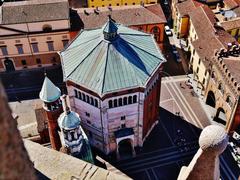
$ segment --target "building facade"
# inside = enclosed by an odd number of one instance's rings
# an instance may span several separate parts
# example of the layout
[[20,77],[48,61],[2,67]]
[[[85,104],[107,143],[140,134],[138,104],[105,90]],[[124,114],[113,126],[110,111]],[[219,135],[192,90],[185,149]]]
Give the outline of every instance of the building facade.
[[141,146],[159,118],[159,106],[162,63],[166,61],[151,35],[131,29],[115,23],[110,17],[106,24],[101,28],[94,30],[90,30],[82,31],[78,36],[68,47],[68,48],[60,53],[62,61],[64,75],[70,99],[71,106],[80,116],[82,120],[82,125],[86,132],[92,145],[107,154],[113,152],[117,152],[118,157],[121,156],[121,150],[123,146],[127,144],[133,156],[135,152],[134,147]]
[[157,2],[157,0],[110,0],[106,1],[92,0],[88,0],[88,7],[93,7],[91,8],[98,7],[103,7],[120,6],[135,5],[144,4],[156,4]]
[[213,59],[212,64],[209,68],[209,72],[211,75],[207,84],[206,92],[204,96],[206,103],[216,109],[216,114],[214,118],[215,121],[225,126],[227,130],[231,133],[235,130],[240,126],[240,115],[239,111],[240,107],[240,81],[239,76],[240,60],[239,55],[240,57],[240,46],[234,45],[228,50],[222,49],[218,51]]
[[60,64],[59,55],[58,57],[57,51],[62,50],[66,44],[67,45],[70,38],[69,32],[70,28],[69,11],[68,0],[56,0],[52,1],[48,0],[41,1],[33,0],[34,1],[14,2],[4,3],[0,8],[1,13],[0,14],[1,18],[0,25],[0,72],[19,70],[26,68],[34,68],[53,65]]

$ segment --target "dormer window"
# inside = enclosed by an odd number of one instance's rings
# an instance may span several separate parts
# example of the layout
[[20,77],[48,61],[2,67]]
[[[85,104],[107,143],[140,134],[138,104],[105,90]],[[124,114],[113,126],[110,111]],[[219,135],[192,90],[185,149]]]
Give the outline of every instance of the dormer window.
[[51,32],[52,30],[52,26],[48,24],[45,24],[45,26],[44,24],[42,28],[43,32]]

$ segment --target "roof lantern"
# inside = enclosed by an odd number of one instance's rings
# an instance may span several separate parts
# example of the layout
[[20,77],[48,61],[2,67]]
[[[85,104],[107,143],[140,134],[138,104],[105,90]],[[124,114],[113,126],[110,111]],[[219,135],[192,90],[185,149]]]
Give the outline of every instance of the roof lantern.
[[117,25],[111,17],[109,14],[108,18],[108,22],[103,26],[103,29],[104,39],[110,41],[116,38],[117,34],[118,27],[117,26]]

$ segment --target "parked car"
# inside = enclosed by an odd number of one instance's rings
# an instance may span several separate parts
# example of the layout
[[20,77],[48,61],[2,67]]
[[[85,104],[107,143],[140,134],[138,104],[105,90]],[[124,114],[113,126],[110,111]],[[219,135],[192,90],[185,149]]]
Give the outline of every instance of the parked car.
[[179,54],[175,45],[172,45],[172,47],[173,53],[175,57],[177,62],[181,62],[181,59]]
[[167,35],[168,36],[172,36],[173,35],[171,29],[170,30],[169,26],[166,25],[165,27],[165,31]]

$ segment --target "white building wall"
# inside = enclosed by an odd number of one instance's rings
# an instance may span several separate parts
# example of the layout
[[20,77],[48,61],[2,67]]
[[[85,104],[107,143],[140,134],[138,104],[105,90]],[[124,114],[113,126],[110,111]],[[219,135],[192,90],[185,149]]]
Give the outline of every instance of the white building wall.
[[[125,124],[125,128],[133,128],[134,132],[134,146],[142,146],[142,139],[143,113],[143,109],[144,93],[137,92],[126,95],[121,96],[117,96],[113,98],[108,98],[102,101],[99,99],[87,93],[75,88],[72,86],[68,86],[68,92],[69,94],[71,107],[79,114],[82,120],[82,124],[84,128],[90,131],[94,134],[92,142],[90,136],[89,138],[92,145],[104,150],[105,153],[109,153],[115,151],[117,147],[114,132],[121,129],[121,124]],[[137,103],[110,108],[107,101],[132,96],[137,95]],[[75,89],[98,100],[98,108],[83,101],[79,99],[75,98],[75,94],[74,89]],[[100,136],[103,137],[102,142],[100,138],[96,140],[96,136]],[[121,120],[121,116],[125,116],[125,120]],[[86,116],[86,112],[90,114],[90,117]]]

